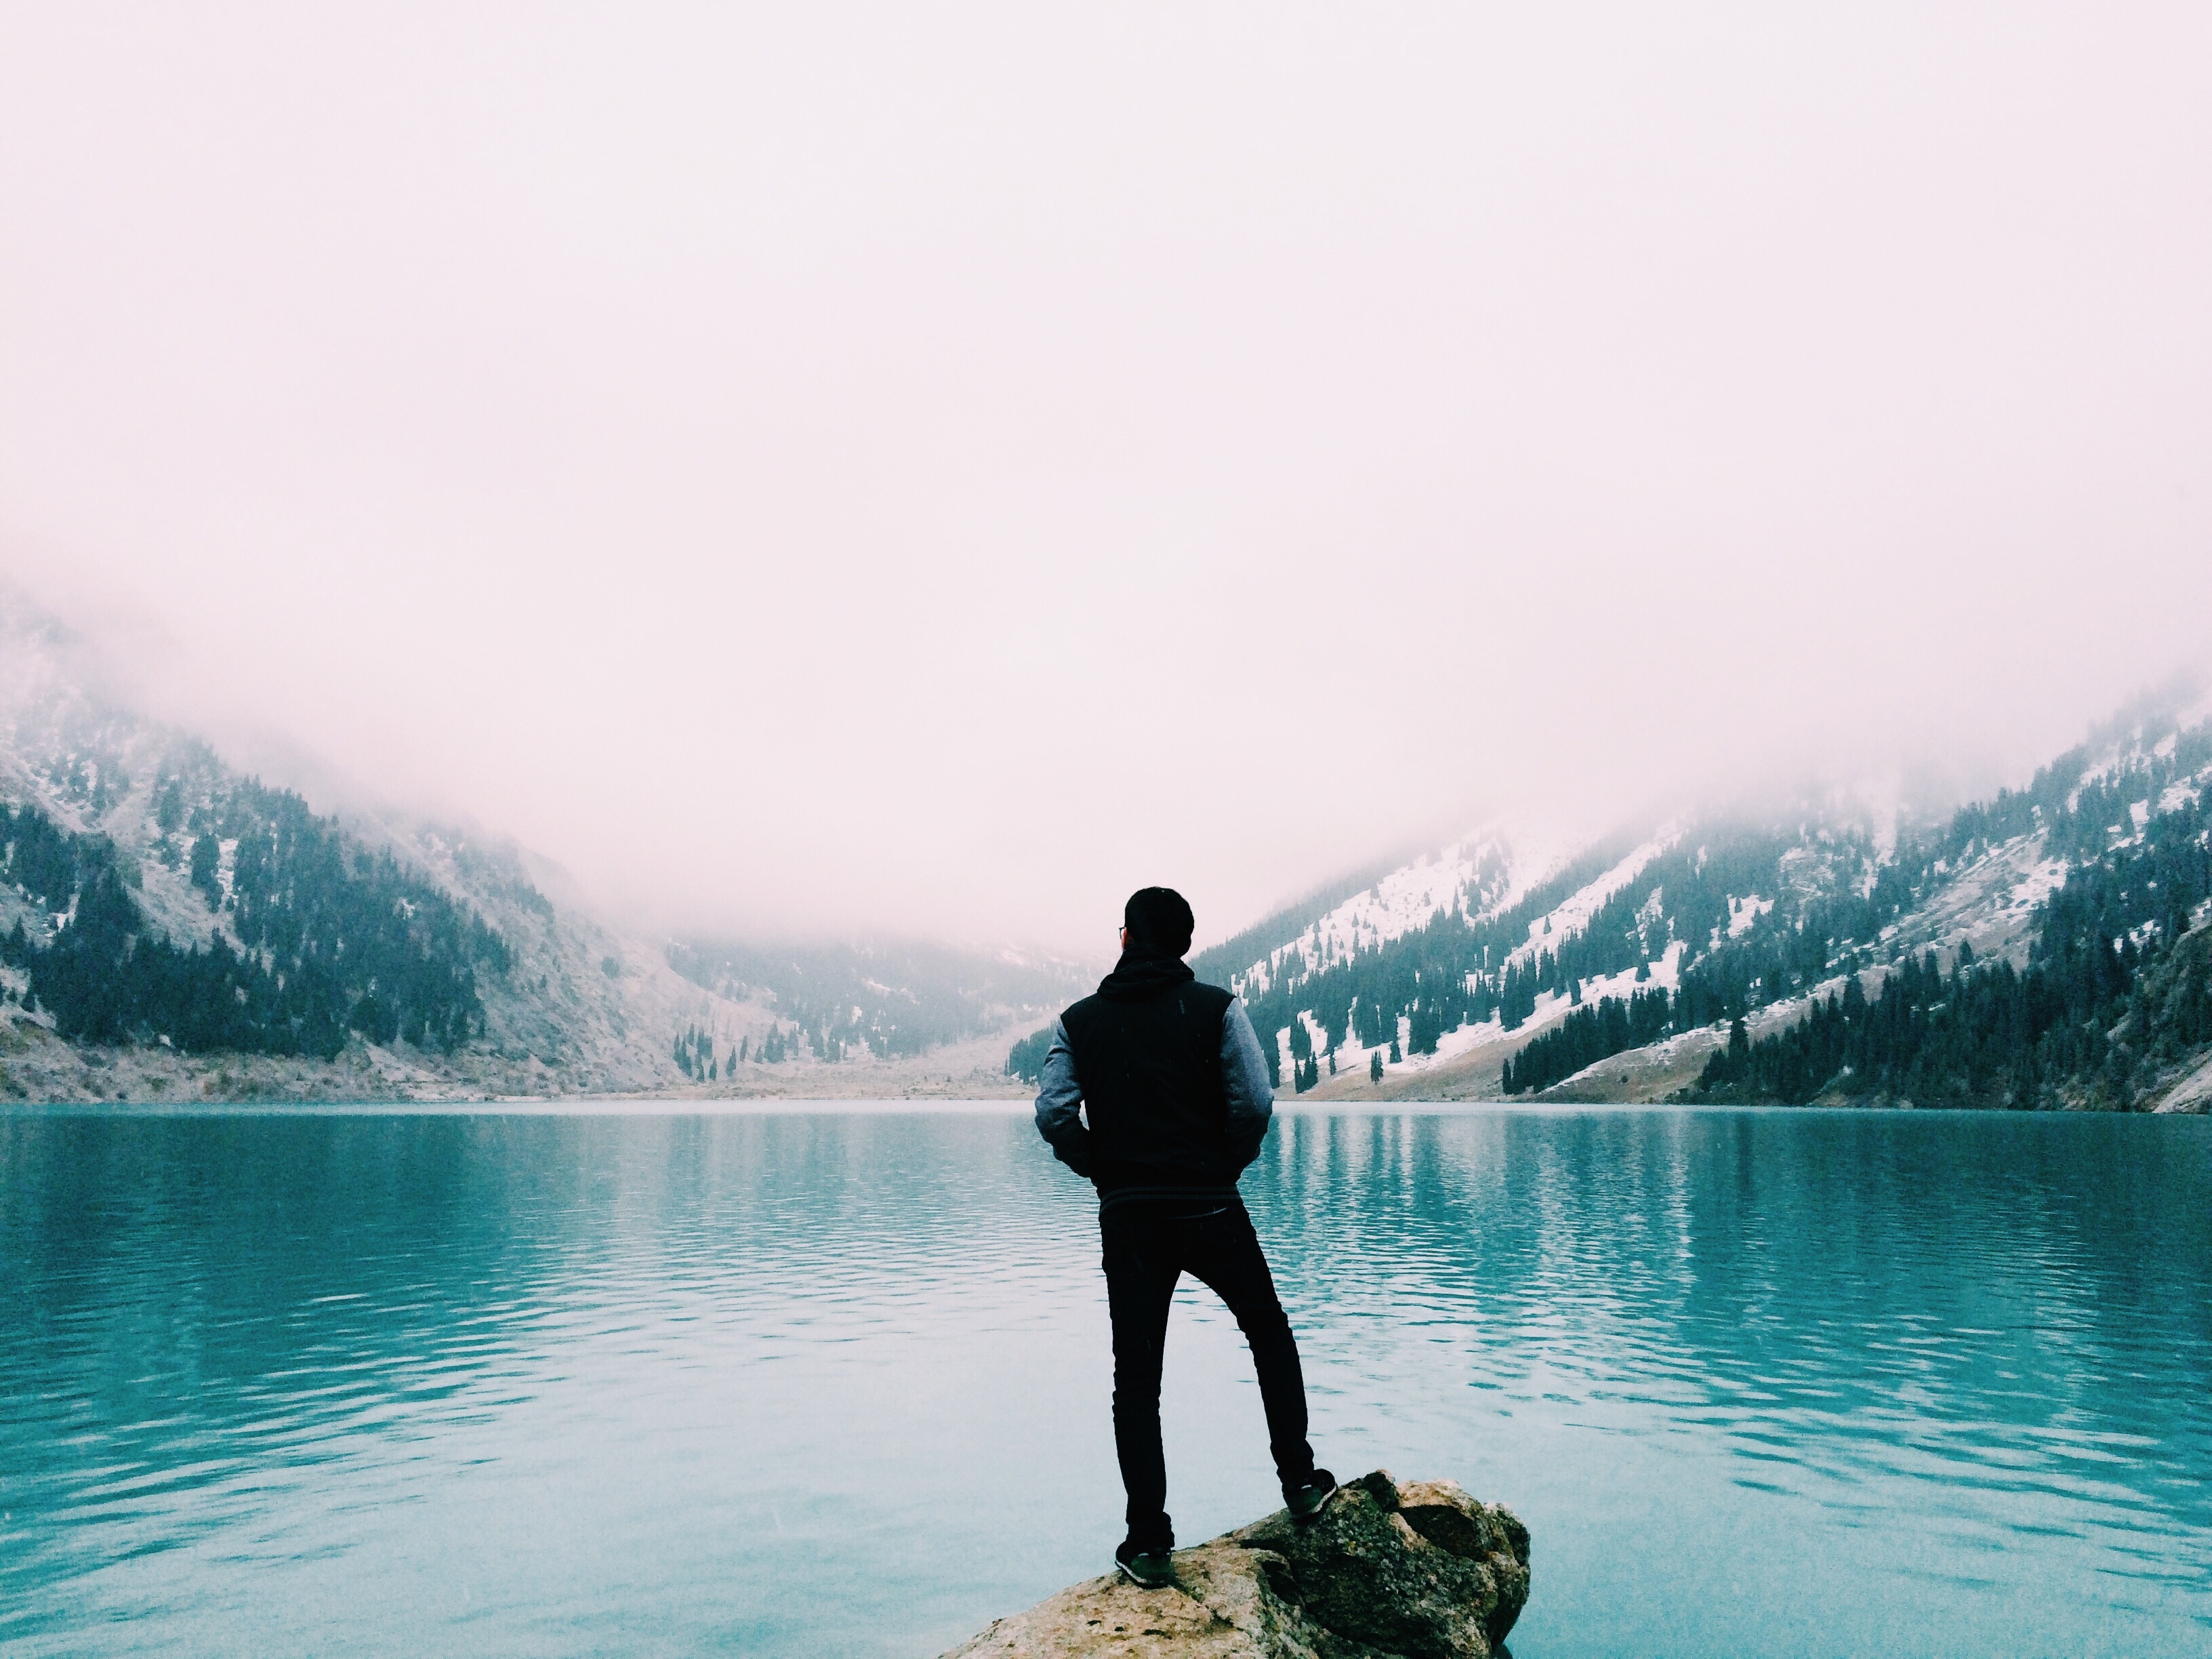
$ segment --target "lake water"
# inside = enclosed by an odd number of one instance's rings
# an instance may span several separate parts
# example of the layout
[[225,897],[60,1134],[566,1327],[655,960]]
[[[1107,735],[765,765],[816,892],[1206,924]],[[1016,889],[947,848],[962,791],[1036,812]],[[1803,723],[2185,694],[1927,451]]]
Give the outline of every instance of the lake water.
[[[0,1115],[0,1645],[12,1654],[756,1654],[925,1656],[1105,1565],[1119,1534],[1104,1305],[1089,1192],[1051,1162],[1024,1115],[979,1110]],[[2212,1653],[2212,1124],[2200,1121],[1845,1113],[1480,1109],[1284,1116],[1244,1187],[1304,1346],[1321,1456],[1339,1472],[1448,1477],[1517,1510],[1534,1532],[1534,1594],[1511,1644],[1520,1659],[1629,1654],[2194,1655]],[[1169,1344],[1166,1413],[1173,1513],[1189,1543],[1275,1506],[1256,1393],[1236,1329],[1203,1291],[1185,1291]]]

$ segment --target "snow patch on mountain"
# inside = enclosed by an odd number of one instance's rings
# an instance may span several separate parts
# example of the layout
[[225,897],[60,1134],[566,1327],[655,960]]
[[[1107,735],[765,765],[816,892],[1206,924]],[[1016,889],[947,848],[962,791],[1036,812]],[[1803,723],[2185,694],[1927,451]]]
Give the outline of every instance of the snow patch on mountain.
[[1776,900],[1749,895],[1730,902],[1730,918],[1726,930],[1728,938],[1738,938],[1748,932],[1759,918],[1774,909]]
[[[1590,838],[1544,825],[1498,822],[1484,826],[1441,851],[1392,871],[1231,976],[1232,986],[1248,997],[1267,991],[1286,975],[1294,979],[1425,927],[1443,915],[1461,914],[1471,923],[1492,920],[1512,909],[1589,846]],[[1659,837],[1640,848],[1551,913],[1577,926],[1670,843],[1671,830],[1662,830]],[[1531,939],[1540,939],[1544,918],[1535,922]]]
[[1460,842],[1389,873],[1374,885],[1352,896],[1237,975],[1237,987],[1249,995],[1267,989],[1287,970],[1295,975],[1316,971],[1321,966],[1377,945],[1426,924],[1438,914],[1465,906],[1492,910],[1541,876],[1494,835],[1480,832]]
[[[1530,921],[1528,939],[1508,954],[1505,966],[1525,963],[1570,935],[1583,931],[1596,911],[1680,839],[1680,832],[1670,824],[1636,848],[1593,881],[1574,892],[1543,916]],[[1560,858],[1554,860],[1553,868],[1565,860]]]
[[1534,1010],[1519,1026],[1506,1031],[1498,1013],[1442,1035],[1434,1054],[1410,1054],[1393,1070],[1411,1077],[1464,1070],[1470,1062],[1480,1062],[1485,1050],[1495,1050],[1498,1062],[1516,1051],[1532,1037],[1563,1021],[1574,1008],[1608,997],[1625,1002],[1633,994],[1658,989],[1671,993],[1676,988],[1686,948],[1681,941],[1670,942],[1662,956],[1649,963],[1646,978],[1639,981],[1633,968],[1584,981],[1579,1002],[1569,994],[1548,991],[1537,995]]

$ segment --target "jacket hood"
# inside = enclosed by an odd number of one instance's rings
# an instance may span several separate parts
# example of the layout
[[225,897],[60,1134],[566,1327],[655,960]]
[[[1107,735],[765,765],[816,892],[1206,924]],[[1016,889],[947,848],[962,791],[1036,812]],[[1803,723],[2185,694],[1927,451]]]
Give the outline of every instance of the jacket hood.
[[1146,1000],[1195,978],[1192,969],[1179,958],[1131,949],[1121,957],[1115,969],[1100,982],[1097,994],[1109,1001],[1129,1002]]

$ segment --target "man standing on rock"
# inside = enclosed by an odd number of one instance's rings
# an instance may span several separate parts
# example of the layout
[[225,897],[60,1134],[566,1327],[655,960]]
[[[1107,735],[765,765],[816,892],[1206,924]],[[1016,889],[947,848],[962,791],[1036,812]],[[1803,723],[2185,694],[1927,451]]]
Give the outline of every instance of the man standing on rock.
[[1120,1571],[1146,1588],[1173,1582],[1159,1401],[1164,1340],[1172,1295],[1183,1271],[1212,1288],[1238,1322],[1253,1352],[1276,1468],[1292,1516],[1310,1518],[1335,1487],[1333,1475],[1314,1465],[1297,1347],[1236,1182],[1258,1153],[1272,1116],[1272,1091],[1262,1050],[1241,1001],[1228,991],[1198,983],[1183,960],[1195,926],[1189,905],[1172,889],[1146,887],[1126,903],[1120,961],[1094,995],[1069,1006],[1054,1028],[1035,1110],[1038,1127],[1058,1158],[1097,1186],[1115,1357],[1113,1413],[1118,1460],[1127,1495],[1127,1536],[1115,1553]]

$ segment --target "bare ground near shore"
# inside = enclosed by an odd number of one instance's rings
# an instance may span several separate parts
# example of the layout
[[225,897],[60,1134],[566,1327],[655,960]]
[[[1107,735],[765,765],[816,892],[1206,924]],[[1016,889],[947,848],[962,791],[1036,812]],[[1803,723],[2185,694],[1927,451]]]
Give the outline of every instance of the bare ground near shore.
[[64,1042],[34,1018],[0,1017],[0,1101],[196,1104],[286,1103],[416,1103],[581,1098],[719,1101],[748,1099],[981,1099],[1024,1097],[1030,1089],[1004,1071],[1009,1038],[1003,1034],[974,1039],[911,1059],[743,1064],[716,1081],[646,1090],[626,1087],[596,1067],[563,1067],[532,1057],[481,1051],[434,1055],[353,1041],[334,1060],[247,1054],[189,1055],[155,1045],[81,1046]]

